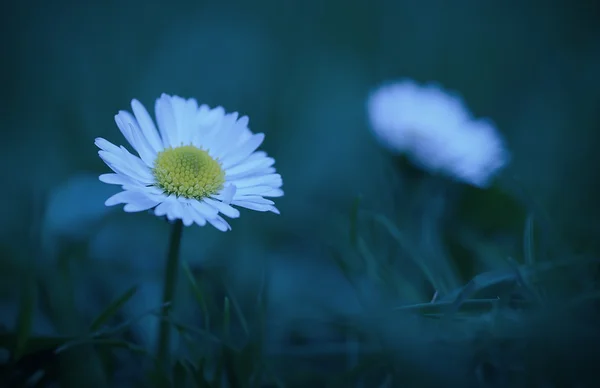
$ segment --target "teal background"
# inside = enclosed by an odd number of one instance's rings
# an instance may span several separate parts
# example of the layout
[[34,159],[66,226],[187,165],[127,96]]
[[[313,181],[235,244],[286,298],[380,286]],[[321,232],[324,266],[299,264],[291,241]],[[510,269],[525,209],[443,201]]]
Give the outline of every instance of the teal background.
[[[74,335],[82,333],[96,315],[130,286],[139,285],[138,292],[115,320],[119,322],[158,306],[169,225],[148,213],[126,214],[118,208],[105,208],[102,202],[116,190],[97,181],[97,176],[109,171],[97,155],[94,138],[101,136],[116,144],[126,144],[112,118],[136,97],[150,109],[163,91],[250,116],[250,129],[267,134],[262,148],[276,159],[286,195],[276,200],[281,216],[245,211],[225,235],[209,227],[185,229],[181,259],[203,274],[218,317],[226,287],[236,291],[244,310],[253,315],[252,301],[268,273],[272,320],[284,323],[271,330],[274,343],[296,331],[294,320],[305,317],[326,319],[365,311],[331,255],[335,250],[355,273],[370,306],[426,302],[435,290],[419,279],[411,286],[388,271],[361,268],[352,250],[352,208],[358,196],[362,210],[388,216],[412,242],[422,237],[421,224],[430,219],[435,242],[422,241],[414,254],[429,265],[449,292],[485,270],[507,267],[507,256],[523,263],[523,230],[528,214],[536,219],[536,245],[545,260],[596,257],[600,248],[598,163],[600,82],[599,4],[589,1],[508,1],[502,2],[452,1],[310,1],[241,0],[216,2],[69,1],[4,4],[0,19],[3,58],[0,67],[0,107],[2,186],[0,193],[0,322],[11,334],[28,281],[39,285],[32,335]],[[403,161],[398,165],[376,142],[369,130],[365,103],[368,93],[383,82],[407,77],[422,82],[434,81],[459,93],[476,116],[491,118],[506,139],[513,159],[493,188],[484,191],[445,182],[430,181]],[[378,262],[398,255],[398,249],[382,229],[366,221],[357,226]],[[180,275],[179,313],[182,320],[198,321],[184,275]],[[136,342],[150,348],[157,321],[148,318],[133,329]],[[336,337],[327,330],[300,327],[302,341],[319,344]],[[371,321],[364,326],[369,333],[388,332]],[[116,370],[136,369],[136,362],[128,358]],[[400,271],[405,277],[418,271],[407,264]],[[74,365],[99,371],[75,356]],[[567,289],[580,292],[578,281]]]

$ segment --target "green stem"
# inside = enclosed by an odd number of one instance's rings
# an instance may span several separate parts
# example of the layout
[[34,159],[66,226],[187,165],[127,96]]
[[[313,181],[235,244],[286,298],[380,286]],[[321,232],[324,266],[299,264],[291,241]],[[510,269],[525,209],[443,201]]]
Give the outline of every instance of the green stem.
[[164,281],[163,301],[159,331],[157,359],[161,368],[168,370],[170,347],[170,325],[167,319],[169,312],[171,308],[177,280],[177,275],[179,268],[179,255],[183,224],[181,220],[176,220],[172,228],[166,265]]

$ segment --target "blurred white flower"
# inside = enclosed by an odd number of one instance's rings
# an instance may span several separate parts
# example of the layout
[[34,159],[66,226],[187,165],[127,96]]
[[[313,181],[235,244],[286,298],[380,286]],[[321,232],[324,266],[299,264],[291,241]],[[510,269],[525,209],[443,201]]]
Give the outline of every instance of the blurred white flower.
[[447,92],[433,84],[421,86],[410,79],[382,86],[370,94],[367,105],[371,127],[375,135],[382,145],[397,153],[405,153],[413,163],[426,170],[447,175],[479,187],[485,187],[496,173],[507,164],[510,158],[501,136],[490,122],[480,119],[475,119],[458,96]]
[[124,146],[118,147],[102,138],[97,138],[95,144],[100,148],[99,155],[115,173],[101,175],[100,180],[106,183],[120,185],[124,190],[106,200],[106,207],[123,203],[126,212],[137,212],[154,208],[156,216],[166,216],[170,220],[181,219],[186,227],[194,223],[203,226],[208,222],[223,232],[231,227],[218,213],[236,219],[241,213],[231,205],[243,207],[253,210],[279,213],[273,202],[265,197],[278,197],[283,196],[281,175],[275,173],[274,160],[261,151],[256,151],[264,139],[264,133],[254,134],[248,129],[248,116],[238,117],[238,112],[226,114],[222,107],[211,109],[206,105],[198,106],[196,100],[163,94],[156,102],[155,107],[158,130],[149,114],[140,102],[134,99],[131,104],[134,115],[122,110],[115,116],[115,120],[123,135],[139,156],[133,155]]

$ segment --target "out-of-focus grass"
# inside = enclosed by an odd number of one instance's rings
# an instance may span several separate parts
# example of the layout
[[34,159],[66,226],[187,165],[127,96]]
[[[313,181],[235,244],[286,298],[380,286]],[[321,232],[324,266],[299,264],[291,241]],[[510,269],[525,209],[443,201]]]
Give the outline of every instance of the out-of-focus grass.
[[[599,356],[597,258],[575,257],[554,258],[542,254],[535,211],[522,219],[522,229],[515,232],[521,246],[509,256],[483,257],[494,244],[480,235],[470,235],[468,249],[477,265],[462,268],[449,253],[435,256],[432,252],[444,252],[444,207],[419,206],[418,202],[435,200],[419,191],[410,207],[423,209],[424,213],[410,213],[401,210],[383,214],[366,209],[358,198],[340,223],[340,235],[333,230],[320,257],[334,264],[352,288],[360,308],[352,310],[325,310],[303,317],[302,300],[287,299],[291,313],[283,317],[272,303],[268,262],[257,258],[256,267],[262,267],[252,288],[238,288],[222,269],[184,262],[175,312],[167,319],[177,335],[172,345],[174,364],[164,375],[156,367],[152,346],[136,335],[138,321],[160,318],[160,305],[134,317],[122,313],[135,299],[139,284],[133,283],[94,314],[82,309],[75,296],[82,288],[72,262],[83,250],[61,249],[57,267],[46,261],[32,260],[10,270],[24,275],[14,323],[0,335],[0,346],[11,354],[1,370],[1,380],[16,387],[29,381],[30,386],[46,386],[58,381],[63,386],[146,386],[151,383],[177,387],[228,387],[375,386],[540,386],[574,384],[585,386],[595,375],[593,358]],[[39,316],[50,317],[53,335],[39,335],[35,322]],[[469,279],[465,268],[481,268],[477,275]],[[317,284],[306,283],[301,286],[311,288]],[[324,291],[322,302],[331,297]],[[330,293],[336,293],[332,282]]]

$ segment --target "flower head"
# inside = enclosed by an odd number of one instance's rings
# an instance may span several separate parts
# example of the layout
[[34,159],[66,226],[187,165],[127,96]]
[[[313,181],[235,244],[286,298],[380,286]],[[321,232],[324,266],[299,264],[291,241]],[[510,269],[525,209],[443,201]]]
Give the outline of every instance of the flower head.
[[210,108],[206,105],[198,106],[196,100],[163,94],[156,102],[155,111],[158,128],[143,105],[135,99],[130,103],[134,114],[121,110],[115,117],[116,123],[125,138],[138,155],[131,154],[123,145],[119,147],[102,138],[97,138],[95,144],[100,148],[99,155],[114,173],[100,175],[100,180],[106,183],[120,185],[123,190],[105,201],[106,206],[125,204],[124,211],[135,212],[153,209],[156,216],[165,216],[170,220],[181,219],[186,227],[194,223],[203,226],[208,222],[223,232],[231,228],[221,215],[236,219],[240,214],[234,206],[244,207],[252,210],[280,213],[269,198],[283,196],[281,175],[275,173],[274,160],[258,149],[264,138],[264,133],[253,134],[248,127],[248,116],[238,117],[238,113],[226,113],[222,107]]
[[412,81],[406,80],[383,86],[373,92],[368,99],[367,106],[371,127],[375,135],[384,146],[398,153],[404,153],[418,166],[431,172],[440,172],[470,184],[481,187],[486,186],[493,175],[506,165],[509,159],[503,140],[493,125],[488,120],[474,119],[458,95],[451,94],[432,84],[421,86]]

